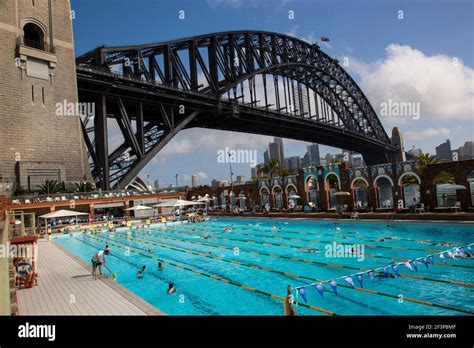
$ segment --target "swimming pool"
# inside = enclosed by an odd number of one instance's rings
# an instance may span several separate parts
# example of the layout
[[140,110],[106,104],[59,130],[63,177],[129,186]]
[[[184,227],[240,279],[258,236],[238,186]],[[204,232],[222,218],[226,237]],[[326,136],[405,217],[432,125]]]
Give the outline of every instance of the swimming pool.
[[[391,227],[382,222],[249,218],[212,218],[204,223],[178,223],[174,225],[99,233],[87,236],[81,234],[56,236],[54,241],[89,263],[92,255],[107,244],[113,249],[106,263],[119,283],[169,315],[282,315],[287,285],[295,287],[336,278],[428,255],[452,248],[439,243],[452,242],[456,246],[471,243],[473,226],[460,224],[393,223]],[[372,281],[366,273],[363,277],[363,289],[354,276],[355,289],[342,279],[337,280],[337,296],[328,284],[323,284],[323,296],[312,286],[306,288],[306,302],[299,296],[298,315],[467,315],[474,310],[474,263],[472,259],[441,259],[436,255],[427,269],[423,263],[418,262],[418,271],[399,266],[400,278],[377,276]],[[333,247],[335,252],[340,245],[346,245],[345,254],[329,253],[325,248]],[[169,296],[166,291],[170,282],[175,283],[177,292]],[[137,279],[137,271],[144,265],[148,266],[143,279]],[[160,260],[165,268],[159,272],[157,265]],[[389,273],[396,273],[389,267]]]

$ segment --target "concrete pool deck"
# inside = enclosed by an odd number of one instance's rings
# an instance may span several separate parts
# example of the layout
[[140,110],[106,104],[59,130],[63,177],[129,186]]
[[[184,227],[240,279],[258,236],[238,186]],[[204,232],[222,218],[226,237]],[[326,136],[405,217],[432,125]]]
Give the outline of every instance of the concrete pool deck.
[[140,315],[165,315],[153,306],[111,279],[103,277],[99,280],[93,280],[91,274],[91,267],[82,260],[53,242],[44,240],[38,240],[38,276],[39,285],[29,289],[17,289],[18,306],[20,315]]

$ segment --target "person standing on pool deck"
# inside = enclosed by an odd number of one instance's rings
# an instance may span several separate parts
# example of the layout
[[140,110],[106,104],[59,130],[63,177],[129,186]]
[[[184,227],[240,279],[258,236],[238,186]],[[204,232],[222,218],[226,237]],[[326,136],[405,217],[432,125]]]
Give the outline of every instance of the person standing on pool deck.
[[293,305],[294,305],[292,291],[291,285],[288,285],[287,290],[287,296],[285,297],[284,306],[284,315],[287,316],[295,316],[294,308]]
[[95,254],[93,256],[91,260],[92,264],[92,275],[94,280],[97,279],[96,270],[98,266],[99,268],[99,274],[102,275],[102,267],[103,263],[105,266],[106,262],[106,255],[108,255],[110,251],[110,249],[108,245],[106,245],[105,249],[99,251]]

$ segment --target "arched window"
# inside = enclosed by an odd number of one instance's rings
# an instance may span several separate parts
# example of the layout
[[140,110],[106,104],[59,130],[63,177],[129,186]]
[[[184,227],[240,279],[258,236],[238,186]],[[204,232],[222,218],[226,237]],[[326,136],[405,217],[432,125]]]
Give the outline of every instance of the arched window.
[[43,50],[45,49],[44,44],[44,33],[42,29],[37,25],[33,23],[27,23],[23,28],[23,35],[24,45],[30,47],[38,49]]
[[313,176],[309,176],[306,181],[306,191],[308,195],[308,202],[314,203],[313,204],[313,206],[316,207],[318,206],[317,194],[318,190],[318,183],[315,177]]
[[403,198],[404,206],[409,207],[416,206],[420,201],[420,182],[419,177],[415,175],[410,173],[406,173],[399,179],[399,185],[401,188]]
[[265,187],[263,187],[260,192],[261,196],[261,203],[263,207],[264,207],[270,204],[270,195],[269,190]]
[[337,175],[333,173],[327,175],[325,184],[326,186],[326,191],[328,199],[328,209],[336,208],[337,204],[337,198],[334,194],[338,191],[340,190],[339,181],[339,179]]
[[353,181],[352,187],[354,200],[355,208],[366,208],[368,205],[368,185],[365,179],[358,178]]
[[389,208],[393,207],[393,202],[392,181],[384,176],[380,176],[375,180],[374,185],[376,188],[377,197],[378,201],[378,208]]
[[275,206],[276,209],[281,209],[283,206],[283,193],[280,187],[276,186],[273,190]]

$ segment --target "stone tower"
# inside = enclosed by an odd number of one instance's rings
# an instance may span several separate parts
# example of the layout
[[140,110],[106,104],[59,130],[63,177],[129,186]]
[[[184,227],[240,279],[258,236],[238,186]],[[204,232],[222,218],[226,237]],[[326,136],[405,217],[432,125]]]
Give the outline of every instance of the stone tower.
[[12,195],[16,192],[37,190],[39,185],[48,179],[57,180],[65,183],[67,188],[76,182],[86,179],[91,180],[90,172],[78,113],[64,112],[58,105],[77,105],[78,101],[72,24],[69,0],[1,0],[0,5],[0,184],[0,195]]
[[403,137],[398,127],[394,127],[392,130],[392,134],[391,141],[392,145],[393,145],[399,148],[395,156],[394,162],[402,162],[406,161],[406,156],[404,148]]

